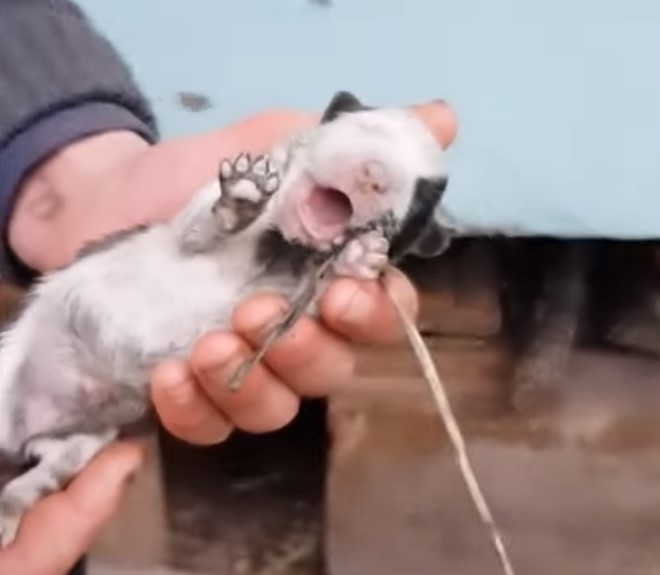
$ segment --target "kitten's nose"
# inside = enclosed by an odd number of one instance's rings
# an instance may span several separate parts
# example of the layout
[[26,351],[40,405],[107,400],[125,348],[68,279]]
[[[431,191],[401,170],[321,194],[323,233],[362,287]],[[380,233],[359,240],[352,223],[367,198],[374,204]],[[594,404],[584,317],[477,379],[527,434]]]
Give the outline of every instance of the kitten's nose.
[[365,194],[374,194],[372,193],[382,194],[386,193],[389,185],[389,180],[387,176],[387,172],[383,164],[377,161],[366,161],[361,167],[357,174],[356,181],[356,189]]

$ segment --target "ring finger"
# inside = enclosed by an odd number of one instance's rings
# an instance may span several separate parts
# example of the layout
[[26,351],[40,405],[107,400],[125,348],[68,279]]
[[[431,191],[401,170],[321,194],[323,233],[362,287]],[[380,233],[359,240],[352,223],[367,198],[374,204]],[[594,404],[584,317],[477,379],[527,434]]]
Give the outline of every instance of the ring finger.
[[[345,386],[353,377],[355,365],[355,356],[348,344],[309,316],[302,316],[295,325],[276,342],[266,355],[264,361],[272,372],[278,375],[299,396],[314,397],[324,396]],[[251,345],[256,347],[264,341],[266,332],[263,318],[275,317],[286,304],[279,295],[259,294],[246,299],[237,309],[232,319],[232,325],[235,332],[241,334]]]
[[231,333],[212,333],[203,338],[192,353],[191,364],[196,378],[213,403],[237,427],[250,433],[263,433],[273,431],[284,427],[294,419],[299,409],[299,399],[281,380],[262,364],[257,364],[246,376],[240,389],[235,392],[228,389],[228,381],[235,371],[249,356],[252,350],[240,337]]

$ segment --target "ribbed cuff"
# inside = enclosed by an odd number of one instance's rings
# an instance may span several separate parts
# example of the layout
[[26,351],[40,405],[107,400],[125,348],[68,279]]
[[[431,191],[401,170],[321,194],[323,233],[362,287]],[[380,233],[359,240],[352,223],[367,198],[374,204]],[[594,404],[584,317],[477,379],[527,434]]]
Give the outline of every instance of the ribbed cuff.
[[4,230],[0,247],[0,279],[25,286],[31,282],[37,274],[22,264],[11,251],[6,240],[7,226],[19,186],[27,174],[35,167],[57,151],[74,142],[83,138],[110,131],[121,130],[134,131],[148,141],[152,138],[152,131],[127,110],[114,104],[95,103],[81,105],[74,108],[61,111],[42,120],[28,130],[21,133],[0,149],[0,229]]
[[58,111],[89,102],[102,102],[113,103],[127,109],[151,130],[153,139],[157,138],[157,127],[151,108],[134,81],[130,71],[111,44],[95,30],[77,6],[67,0],[5,0],[0,3],[0,114],[0,147],[33,124]]
[[0,228],[3,232],[0,242],[0,278],[25,285],[36,275],[26,268],[7,250],[6,227],[18,185],[29,170],[55,151],[80,138],[111,130],[133,130],[152,144],[159,138],[156,121],[149,103],[139,89],[128,68],[112,45],[94,28],[78,5],[69,0],[0,0]]

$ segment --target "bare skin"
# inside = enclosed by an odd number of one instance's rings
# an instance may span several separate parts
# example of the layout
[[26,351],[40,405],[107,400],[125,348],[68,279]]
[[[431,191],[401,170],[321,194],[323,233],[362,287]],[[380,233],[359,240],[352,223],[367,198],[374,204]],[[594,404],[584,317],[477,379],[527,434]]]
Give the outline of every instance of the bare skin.
[[[201,338],[188,361],[165,361],[151,374],[152,398],[163,425],[176,437],[193,444],[212,444],[224,441],[235,428],[254,433],[270,432],[287,425],[297,414],[301,398],[327,396],[350,382],[355,360],[350,341],[385,345],[397,342],[404,336],[390,302],[377,282],[341,279],[332,284],[320,300],[321,320],[303,317],[287,336],[276,344],[235,395],[227,390],[226,379],[260,342],[265,330],[280,314],[285,301],[275,296],[261,295],[245,299],[235,311],[231,332],[211,333]],[[89,138],[66,148],[39,167],[23,184],[8,231],[10,244],[21,260],[42,273],[68,263],[86,241],[136,223],[157,221],[171,215],[185,203],[191,193],[217,171],[218,159],[245,150],[258,155],[283,137],[319,121],[316,115],[293,111],[277,111],[261,114],[215,132],[149,146],[134,134],[118,132]],[[142,462],[142,446],[134,443],[122,443],[107,450],[64,492],[47,498],[30,513],[14,544],[0,553],[0,572],[20,572],[26,575],[59,575],[69,570],[120,504],[125,482],[120,478],[137,470]],[[445,148],[452,143],[458,126],[452,111],[441,102],[414,107]],[[419,305],[414,287],[401,273],[391,269],[385,280],[413,318]],[[43,541],[54,542],[45,548]]]
[[0,552],[0,573],[30,575],[65,575],[88,549],[121,504],[126,486],[143,463],[145,454],[143,447],[139,443],[124,442],[110,447],[92,461],[88,470],[73,481],[67,489],[44,500],[27,515],[20,536],[10,548]]

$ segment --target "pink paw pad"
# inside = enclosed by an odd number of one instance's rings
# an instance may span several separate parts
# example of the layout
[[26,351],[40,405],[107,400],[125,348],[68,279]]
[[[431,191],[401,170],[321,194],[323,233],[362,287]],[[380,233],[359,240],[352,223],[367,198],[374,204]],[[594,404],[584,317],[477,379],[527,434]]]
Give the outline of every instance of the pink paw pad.
[[385,194],[389,186],[389,180],[385,168],[380,162],[374,161],[368,161],[362,164],[355,178],[355,186],[356,190],[362,193],[367,194],[375,193],[380,194]]
[[339,256],[334,268],[337,274],[365,279],[377,279],[387,265],[389,242],[378,232],[371,232],[349,242]]

